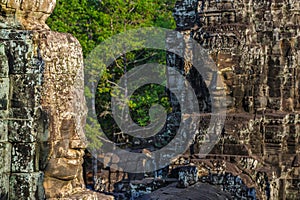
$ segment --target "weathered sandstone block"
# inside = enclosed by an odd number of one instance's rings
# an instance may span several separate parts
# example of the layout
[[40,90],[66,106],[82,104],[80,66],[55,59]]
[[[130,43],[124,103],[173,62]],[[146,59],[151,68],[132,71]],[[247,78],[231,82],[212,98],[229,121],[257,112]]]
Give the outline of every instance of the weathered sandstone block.
[[83,60],[81,47],[78,41],[72,35],[54,32],[50,31],[45,22],[47,18],[52,12],[55,6],[55,0],[27,1],[1,0],[0,4],[1,8],[0,25],[0,59],[0,167],[0,198],[21,199],[55,199],[59,198],[72,199],[111,199],[111,197],[87,191],[84,184],[82,170],[83,157],[86,146],[84,131],[86,112],[83,85]]

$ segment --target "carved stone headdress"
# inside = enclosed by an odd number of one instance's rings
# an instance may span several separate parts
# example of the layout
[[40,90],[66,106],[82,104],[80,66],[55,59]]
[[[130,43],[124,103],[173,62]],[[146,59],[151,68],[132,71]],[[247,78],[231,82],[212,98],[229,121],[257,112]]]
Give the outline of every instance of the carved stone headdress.
[[0,28],[9,29],[13,28],[16,29],[34,30],[45,29],[49,29],[45,22],[50,15],[54,9],[56,4],[56,0],[0,0],[0,4],[1,8],[0,9],[1,13],[0,20]]

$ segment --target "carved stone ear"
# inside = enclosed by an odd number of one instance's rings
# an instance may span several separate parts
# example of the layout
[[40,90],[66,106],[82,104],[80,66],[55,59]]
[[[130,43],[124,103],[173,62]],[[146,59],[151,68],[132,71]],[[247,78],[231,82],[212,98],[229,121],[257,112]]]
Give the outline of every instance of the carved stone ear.
[[0,10],[1,14],[0,19],[0,28],[11,29],[13,28],[16,29],[34,30],[49,29],[45,22],[49,16],[50,16],[54,9],[56,4],[56,0],[46,0],[42,1],[36,0],[21,1],[9,0],[0,0]]

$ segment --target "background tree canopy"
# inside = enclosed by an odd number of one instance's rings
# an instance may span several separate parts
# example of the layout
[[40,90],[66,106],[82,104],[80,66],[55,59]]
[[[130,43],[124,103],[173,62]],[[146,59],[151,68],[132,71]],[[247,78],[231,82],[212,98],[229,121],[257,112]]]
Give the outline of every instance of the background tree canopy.
[[109,37],[116,34],[130,29],[142,27],[154,26],[173,29],[175,28],[175,22],[172,16],[172,10],[176,0],[57,0],[57,4],[53,13],[47,22],[51,29],[55,31],[71,33],[73,35],[78,39],[82,46],[84,57],[93,49],[103,41]]
[[[175,25],[172,14],[172,10],[176,0],[57,0],[56,8],[47,22],[51,29],[55,31],[70,33],[76,37],[82,46],[84,57],[87,57],[92,50],[102,42],[113,35],[132,29],[136,28],[153,26],[174,29]],[[112,83],[120,78],[126,72],[136,66],[147,63],[156,63],[165,64],[166,55],[164,51],[144,49],[127,53],[116,59],[113,65],[107,68],[99,64],[93,65],[86,62],[85,67],[102,77],[101,81],[98,84],[91,75],[89,82],[95,87],[97,87],[96,102],[90,102],[95,105],[98,119],[102,120],[101,126],[110,139],[116,142],[122,142],[129,141],[129,147],[131,144],[130,139],[115,134],[121,131],[113,124],[110,106],[110,100]],[[157,103],[162,104],[169,113],[170,107],[165,88],[159,85],[149,84],[137,90],[128,103],[133,120],[141,126],[146,126],[150,122],[149,109],[152,104]],[[97,148],[101,145],[99,138],[99,123],[94,119],[88,118],[89,123],[86,128],[86,134],[90,141],[93,141],[90,146]],[[84,90],[88,101],[94,99],[88,86]]]

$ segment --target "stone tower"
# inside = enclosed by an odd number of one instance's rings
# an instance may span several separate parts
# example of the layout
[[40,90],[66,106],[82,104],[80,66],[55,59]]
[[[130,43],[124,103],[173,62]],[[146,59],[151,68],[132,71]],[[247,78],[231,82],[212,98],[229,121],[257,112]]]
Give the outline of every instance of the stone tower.
[[50,31],[45,22],[52,12],[56,4],[56,0],[31,0],[25,1],[3,0],[0,4],[1,8],[0,25],[0,54],[1,58],[0,67],[0,199],[28,199],[75,198],[110,199],[110,197],[86,191],[82,176],[82,167],[84,151],[86,147],[83,129],[85,124],[86,108],[83,90],[83,60],[81,47],[78,41],[72,35],[59,33]]
[[[193,38],[209,51],[217,65],[218,69],[224,80],[226,95],[229,100],[228,108],[224,130],[219,142],[209,154],[203,159],[195,159],[194,162],[206,169],[211,175],[205,179],[210,183],[219,184],[228,191],[233,191],[236,183],[223,174],[230,173],[239,178],[250,188],[255,188],[257,199],[298,199],[300,186],[299,165],[299,113],[299,70],[300,6],[299,1],[286,0],[181,0],[176,3],[174,13],[178,31]],[[247,194],[236,192],[237,198],[246,198]],[[195,142],[201,147],[201,139]]]

